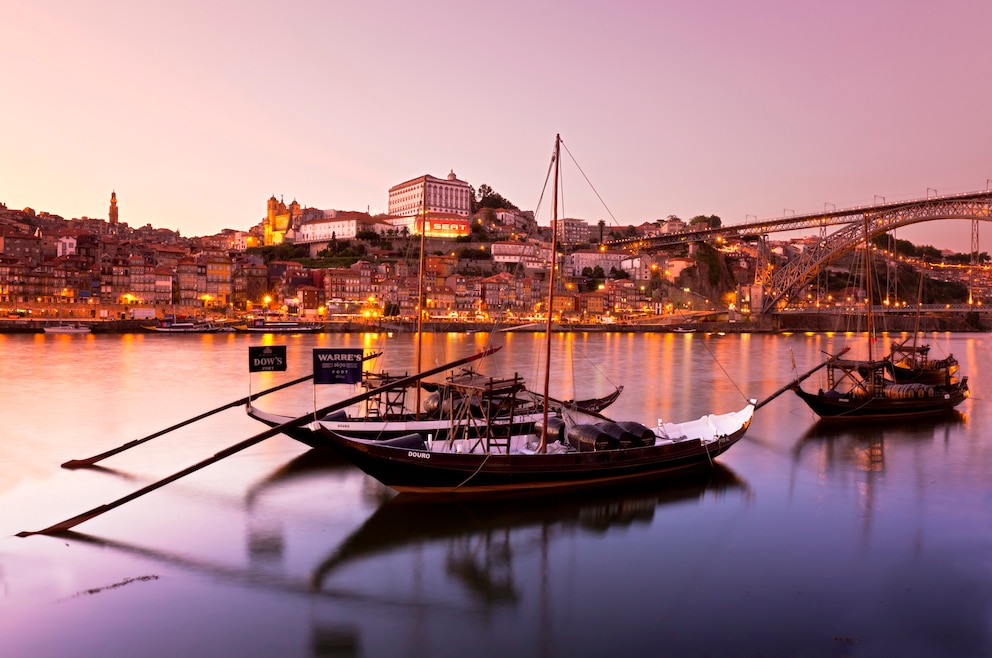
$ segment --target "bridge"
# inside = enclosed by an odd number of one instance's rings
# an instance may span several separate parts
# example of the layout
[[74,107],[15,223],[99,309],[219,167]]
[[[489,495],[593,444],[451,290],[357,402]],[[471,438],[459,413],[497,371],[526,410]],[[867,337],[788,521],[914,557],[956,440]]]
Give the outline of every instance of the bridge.
[[[974,259],[978,251],[978,221],[992,221],[992,189],[983,191],[941,196],[931,196],[914,200],[877,204],[774,219],[717,228],[687,231],[642,238],[619,240],[608,243],[611,248],[650,253],[680,245],[726,238],[765,240],[768,233],[816,229],[820,231],[820,241],[782,268],[775,270],[764,264],[757,269],[755,283],[763,285],[764,294],[762,312],[773,312],[786,306],[793,297],[814,279],[821,268],[864,243],[866,225],[869,240],[897,228],[926,221],[958,219],[972,220],[971,252]],[[827,226],[842,226],[827,236]]]

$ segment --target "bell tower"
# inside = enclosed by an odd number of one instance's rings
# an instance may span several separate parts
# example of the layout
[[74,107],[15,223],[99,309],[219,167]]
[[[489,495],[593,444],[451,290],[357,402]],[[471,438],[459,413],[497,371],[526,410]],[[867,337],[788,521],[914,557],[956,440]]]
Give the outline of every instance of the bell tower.
[[109,210],[109,223],[112,225],[116,225],[118,222],[118,210],[117,205],[116,192],[112,191]]

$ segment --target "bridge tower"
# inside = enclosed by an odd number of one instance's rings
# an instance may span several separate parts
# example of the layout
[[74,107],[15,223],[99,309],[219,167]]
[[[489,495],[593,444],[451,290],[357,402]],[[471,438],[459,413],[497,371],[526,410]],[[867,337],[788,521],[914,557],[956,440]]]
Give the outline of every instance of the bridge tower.
[[974,219],[971,222],[972,227],[971,234],[971,245],[970,264],[968,280],[969,280],[969,305],[973,304],[974,273],[979,262],[979,227],[978,220]]

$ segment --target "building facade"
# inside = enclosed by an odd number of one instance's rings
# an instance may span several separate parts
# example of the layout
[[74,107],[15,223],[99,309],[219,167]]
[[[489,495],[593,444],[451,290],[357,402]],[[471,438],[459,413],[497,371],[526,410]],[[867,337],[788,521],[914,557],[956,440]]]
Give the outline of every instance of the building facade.
[[459,180],[452,170],[444,180],[428,175],[424,175],[397,185],[389,189],[388,198],[388,215],[408,216],[420,214],[425,210],[430,213],[439,213],[448,214],[467,219],[471,212],[471,187],[467,182]]

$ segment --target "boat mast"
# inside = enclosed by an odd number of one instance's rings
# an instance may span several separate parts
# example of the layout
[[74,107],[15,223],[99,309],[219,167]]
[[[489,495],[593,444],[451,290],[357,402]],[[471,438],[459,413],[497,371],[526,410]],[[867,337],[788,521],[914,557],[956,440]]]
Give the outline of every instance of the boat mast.
[[[424,292],[425,253],[426,243],[427,213],[427,176],[425,175],[423,181],[423,195],[420,226],[420,249],[418,267],[418,297],[417,308],[418,312],[417,327],[417,344],[416,367],[417,373],[422,372],[422,356],[424,303],[425,299]],[[416,403],[414,411],[416,417],[419,421],[421,406],[421,387],[419,378],[416,384]]]
[[543,429],[539,439],[538,452],[545,452],[549,412],[548,406],[550,373],[552,314],[554,303],[554,291],[556,279],[558,233],[557,229],[559,165],[560,155],[560,135],[556,134],[554,157],[554,168],[552,213],[551,230],[552,228],[551,261],[546,313],[545,352],[545,367],[543,397]]

